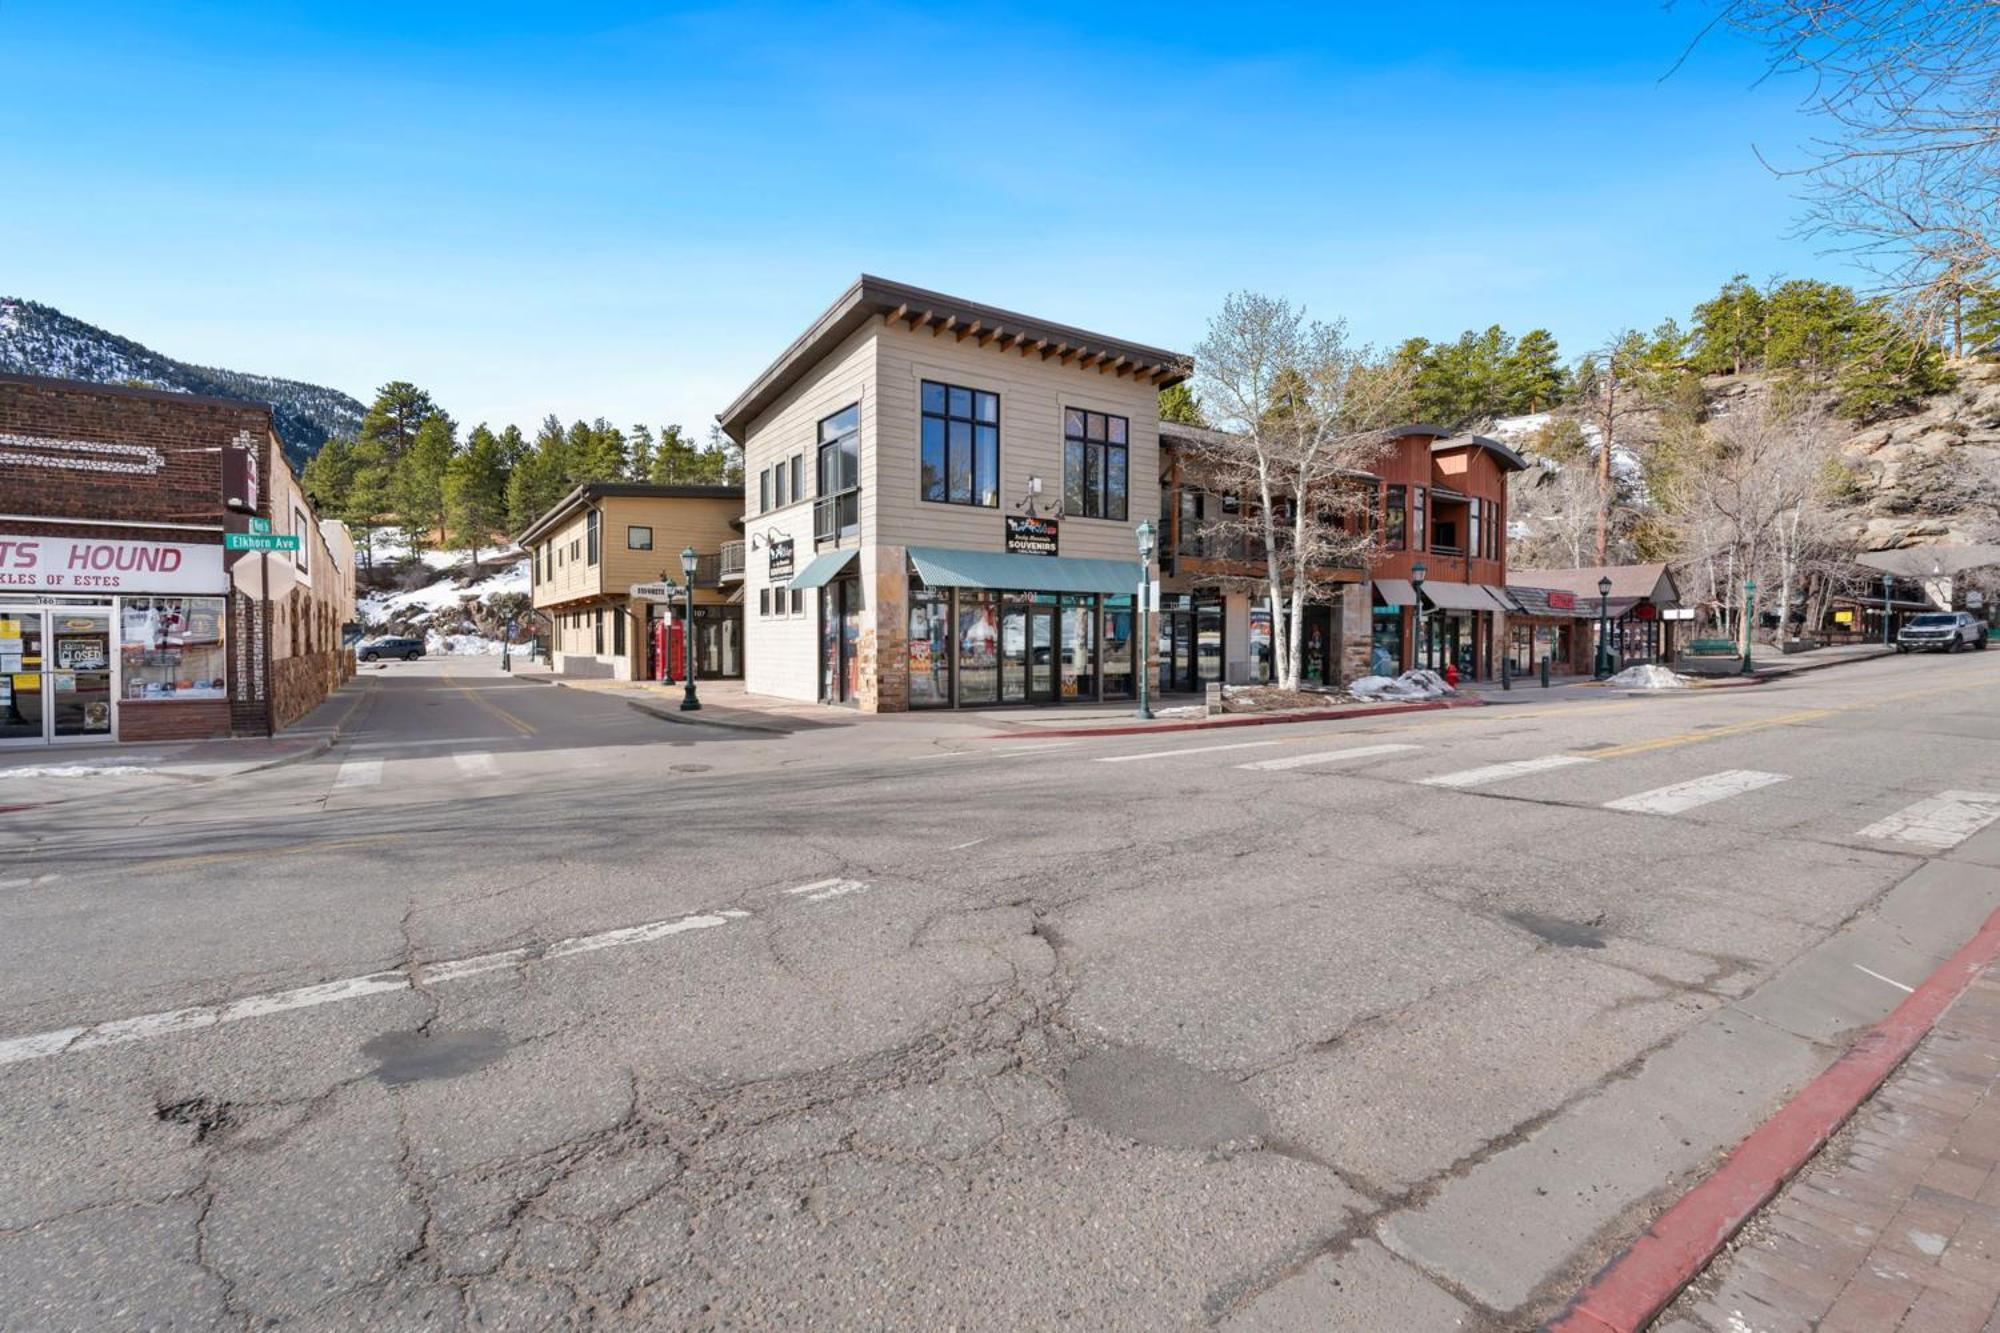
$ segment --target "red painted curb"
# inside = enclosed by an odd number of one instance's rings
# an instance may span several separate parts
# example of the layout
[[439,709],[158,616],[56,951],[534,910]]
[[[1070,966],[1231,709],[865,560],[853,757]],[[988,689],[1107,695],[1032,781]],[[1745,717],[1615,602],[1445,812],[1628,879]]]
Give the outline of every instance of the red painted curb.
[[1413,702],[1383,707],[1361,707],[1255,715],[1161,723],[1145,723],[1095,728],[1033,729],[1022,732],[995,733],[978,738],[993,740],[1020,740],[1026,737],[1073,737],[1159,734],[1200,730],[1393,715],[1450,709],[1488,706],[1483,698]]
[[1910,1054],[1981,968],[2000,956],[2000,911],[1996,911],[1964,946],[1929,976],[1895,1011],[1862,1035],[1846,1052],[1737,1146],[1719,1168],[1661,1215],[1647,1231],[1604,1267],[1562,1313],[1543,1327],[1551,1333],[1632,1333],[1645,1327],[1708,1264],[1728,1241],[1826,1142]]

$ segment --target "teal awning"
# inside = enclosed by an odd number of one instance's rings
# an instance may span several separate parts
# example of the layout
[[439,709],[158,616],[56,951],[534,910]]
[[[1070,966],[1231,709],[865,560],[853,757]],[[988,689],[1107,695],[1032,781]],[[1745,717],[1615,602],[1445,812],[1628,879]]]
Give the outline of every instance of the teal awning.
[[931,587],[959,587],[1071,593],[1133,594],[1143,575],[1139,563],[1097,558],[1059,557],[912,546],[907,551],[915,572]]
[[817,554],[803,570],[794,576],[787,586],[793,590],[809,590],[823,587],[839,575],[857,557],[858,551],[852,548]]

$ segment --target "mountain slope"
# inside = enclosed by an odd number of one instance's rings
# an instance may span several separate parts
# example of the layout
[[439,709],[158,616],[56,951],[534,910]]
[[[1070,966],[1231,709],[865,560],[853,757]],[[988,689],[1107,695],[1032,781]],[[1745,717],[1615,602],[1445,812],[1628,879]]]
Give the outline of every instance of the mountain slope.
[[332,434],[351,434],[357,429],[365,408],[356,399],[335,389],[297,381],[194,365],[162,355],[136,342],[80,321],[48,306],[16,298],[0,297],[0,370],[110,384],[138,384],[154,388],[263,402],[272,405],[276,430],[295,466],[304,464]]

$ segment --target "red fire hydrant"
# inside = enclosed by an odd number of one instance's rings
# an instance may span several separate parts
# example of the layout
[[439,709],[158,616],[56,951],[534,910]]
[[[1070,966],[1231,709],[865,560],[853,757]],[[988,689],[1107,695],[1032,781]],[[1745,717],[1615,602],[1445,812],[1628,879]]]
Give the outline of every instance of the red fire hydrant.
[[1444,674],[1444,678],[1447,684],[1454,688],[1458,687],[1460,676],[1455,663],[1448,663]]

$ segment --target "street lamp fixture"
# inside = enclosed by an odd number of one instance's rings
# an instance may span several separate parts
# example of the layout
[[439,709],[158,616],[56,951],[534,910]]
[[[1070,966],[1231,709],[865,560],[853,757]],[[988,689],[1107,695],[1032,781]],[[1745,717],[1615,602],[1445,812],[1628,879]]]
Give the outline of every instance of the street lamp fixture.
[[1152,720],[1155,716],[1149,705],[1150,647],[1148,614],[1149,610],[1152,563],[1155,551],[1157,528],[1149,517],[1141,521],[1135,532],[1141,564],[1141,577],[1136,591],[1137,597],[1135,668],[1138,679],[1138,707],[1136,716],[1142,720]]
[[1608,613],[1608,597],[1613,585],[1609,576],[1603,576],[1598,583],[1600,598],[1600,614],[1597,652],[1594,663],[1594,678],[1600,680],[1608,679],[1613,673],[1613,658],[1610,643],[1610,623]]
[[1883,586],[1883,647],[1888,648],[1893,646],[1893,636],[1891,627],[1892,611],[1893,575],[1885,573],[1882,580]]
[[1424,657],[1424,619],[1422,589],[1427,577],[1427,566],[1421,559],[1412,565],[1410,581],[1414,592],[1412,649],[1410,657],[1411,669],[1421,665]]
[[1749,674],[1752,670],[1752,646],[1754,638],[1756,584],[1754,580],[1746,580],[1744,584],[1745,606],[1743,648],[1741,667],[1742,673]]
[[681,564],[685,579],[686,601],[686,619],[683,628],[684,663],[684,694],[679,711],[697,711],[701,708],[694,679],[694,579],[698,561],[697,552],[688,544],[681,553]]

